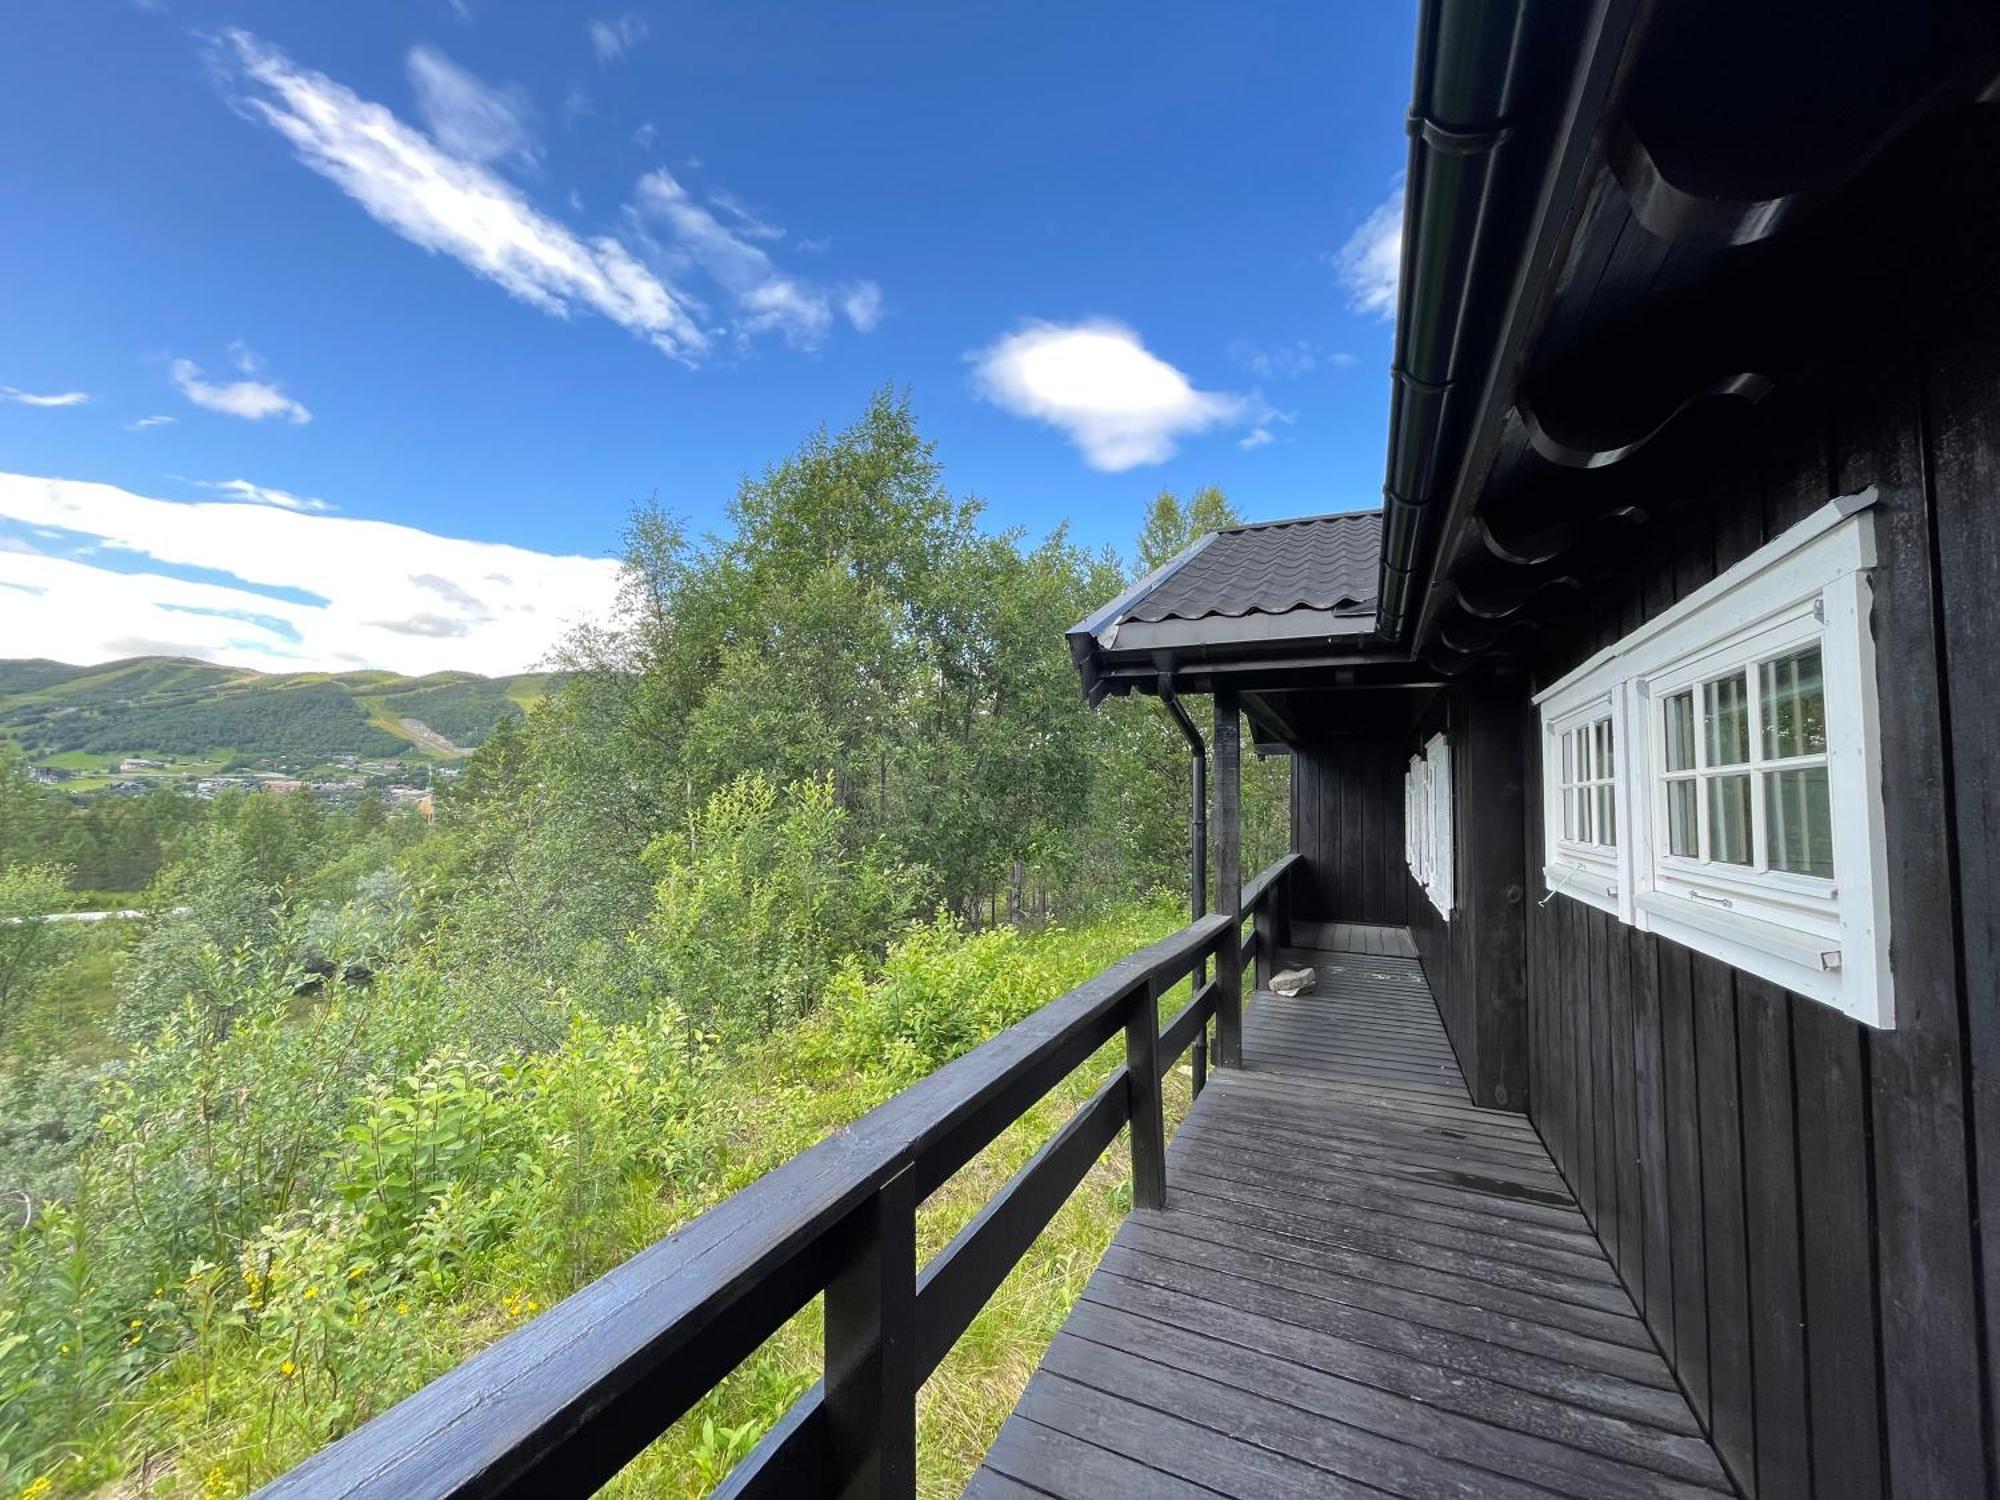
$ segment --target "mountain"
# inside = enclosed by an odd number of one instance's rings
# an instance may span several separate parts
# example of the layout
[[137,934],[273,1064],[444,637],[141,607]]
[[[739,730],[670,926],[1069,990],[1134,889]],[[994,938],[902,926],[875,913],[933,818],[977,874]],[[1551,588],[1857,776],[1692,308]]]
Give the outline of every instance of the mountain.
[[454,672],[412,678],[379,671],[275,675],[172,657],[139,657],[91,666],[74,666],[47,660],[0,660],[0,736],[17,742],[32,760],[88,768],[130,757],[160,757],[201,764],[237,764],[306,769],[341,757],[447,760],[469,753],[504,717],[518,717],[547,690],[548,673],[492,678]]

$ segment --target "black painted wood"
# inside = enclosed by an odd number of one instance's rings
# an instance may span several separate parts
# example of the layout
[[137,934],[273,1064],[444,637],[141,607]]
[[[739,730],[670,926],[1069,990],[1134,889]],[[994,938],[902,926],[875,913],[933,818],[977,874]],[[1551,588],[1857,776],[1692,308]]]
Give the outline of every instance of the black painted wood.
[[1401,926],[1410,919],[1403,879],[1403,776],[1408,753],[1397,739],[1345,739],[1308,747],[1294,754],[1292,797],[1294,846],[1306,864],[1293,890],[1293,916],[1298,923],[1341,922]]
[[1118,1235],[967,1493],[1006,1479],[1055,1497],[1175,1494],[1191,1483],[1207,1495],[1642,1496],[1728,1493],[1722,1468],[1539,1139],[1521,1116],[1473,1107],[1417,962],[1375,954],[1313,952],[1317,990],[1293,999],[1258,993],[1246,1014],[1244,1066],[1217,1074],[1168,1148],[1170,1209],[1133,1215]]
[[[1533,654],[1536,683],[1551,681],[1601,644],[1657,613],[1835,494],[1876,486],[1874,599],[1897,1008],[1895,1027],[1880,1033],[1676,945],[1632,932],[1562,896],[1527,911],[1528,1031],[1532,1118],[1737,1481],[1748,1494],[1992,1494],[2000,1424],[2000,1214],[2000,839],[2000,526],[2000,309],[1988,300],[1959,307],[1953,327],[1915,330],[1783,390],[1700,459],[1694,484],[1655,494],[1636,476],[1628,494],[1656,518],[1640,535],[1635,579],[1602,584],[1576,633],[1547,633]],[[1531,777],[1525,826],[1532,861],[1540,845],[1538,790]]]

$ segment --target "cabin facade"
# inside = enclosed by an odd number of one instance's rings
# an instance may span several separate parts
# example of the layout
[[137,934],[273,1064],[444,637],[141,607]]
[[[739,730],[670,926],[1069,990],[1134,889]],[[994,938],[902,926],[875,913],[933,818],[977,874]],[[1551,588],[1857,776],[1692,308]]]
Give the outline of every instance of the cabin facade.
[[[1244,527],[1210,536],[1070,632],[1085,693],[1158,695],[1190,739],[1216,913],[1198,857],[1193,920],[714,1210],[272,1486],[281,1495],[587,1493],[816,1294],[826,1295],[826,1375],[725,1485],[726,1493],[912,1494],[915,1390],[1092,1163],[1124,1136],[1135,1209],[972,1484],[976,1494],[1987,1495],[2000,1484],[2000,528],[2000,224],[1986,191],[2000,162],[2000,19],[1984,4],[1882,7],[1425,0],[1419,44],[1383,508]],[[915,1264],[915,1205],[1106,1042],[1123,1046],[1111,1079],[938,1258]],[[1293,854],[1245,882],[1236,787],[1246,748],[1291,757]],[[1169,1142],[1159,1080],[1187,1056],[1201,1091]],[[1309,994],[1272,993],[1276,969],[1312,965]],[[1158,1000],[1185,978],[1193,997],[1163,1016]]]

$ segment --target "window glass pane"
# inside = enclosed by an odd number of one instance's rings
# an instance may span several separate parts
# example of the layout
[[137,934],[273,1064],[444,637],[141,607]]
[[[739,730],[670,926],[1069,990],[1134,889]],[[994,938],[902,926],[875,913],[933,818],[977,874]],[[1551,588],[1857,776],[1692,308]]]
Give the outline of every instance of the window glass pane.
[[1597,843],[1611,847],[1616,845],[1616,817],[1613,799],[1613,788],[1609,785],[1600,785],[1597,789]]
[[1691,778],[1666,783],[1666,803],[1669,853],[1692,858],[1698,856],[1697,782]]
[[1608,719],[1600,722],[1596,727],[1597,751],[1597,775],[1602,778],[1611,778],[1613,774],[1613,758],[1612,723]]
[[1746,773],[1708,778],[1709,844],[1708,857],[1711,861],[1744,865],[1751,864],[1751,803],[1750,778]]
[[1580,842],[1588,843],[1592,841],[1592,809],[1590,793],[1588,787],[1579,789],[1577,793],[1578,828],[1577,837]]
[[1664,703],[1665,729],[1665,765],[1668,770],[1692,770],[1695,762],[1695,734],[1692,689],[1687,689],[1669,696]]
[[1562,767],[1561,780],[1564,785],[1572,784],[1575,779],[1573,757],[1574,731],[1564,733],[1561,737],[1561,761]]
[[1767,759],[1826,753],[1825,712],[1820,649],[1816,646],[1760,665],[1764,753]]
[[1703,686],[1708,765],[1741,764],[1749,759],[1749,726],[1747,710],[1747,677],[1741,674],[1709,682]]
[[1834,876],[1828,771],[1822,766],[1767,773],[1765,780],[1766,835],[1771,868],[1829,879]]
[[1573,839],[1575,835],[1574,803],[1576,795],[1573,789],[1565,787],[1562,792],[1562,834],[1565,839]]

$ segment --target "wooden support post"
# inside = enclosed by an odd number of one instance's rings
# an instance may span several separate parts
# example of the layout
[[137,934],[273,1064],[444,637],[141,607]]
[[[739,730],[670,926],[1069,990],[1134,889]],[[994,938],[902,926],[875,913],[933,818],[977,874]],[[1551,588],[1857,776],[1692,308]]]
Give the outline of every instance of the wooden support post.
[[1268,891],[1253,915],[1254,987],[1260,990],[1268,990],[1275,972],[1277,947],[1276,924],[1272,908],[1278,895],[1277,891]]
[[1239,705],[1236,690],[1218,688],[1214,695],[1213,771],[1215,806],[1212,834],[1216,859],[1216,910],[1233,918],[1217,954],[1218,983],[1216,1065],[1230,1067],[1241,1065],[1242,977],[1240,921],[1242,877],[1241,854],[1241,750]]
[[1192,1093],[1195,1098],[1199,1097],[1205,1087],[1207,1077],[1209,1056],[1209,1025],[1205,1018],[1196,1033],[1191,1051]]
[[1158,986],[1150,982],[1131,1000],[1125,1027],[1134,1208],[1160,1210],[1167,1206],[1162,1078],[1159,1059]]
[[915,1365],[915,1170],[907,1164],[855,1211],[850,1255],[826,1288],[824,1303],[825,1409],[834,1492],[848,1500],[915,1496],[915,1404],[917,1388]]

